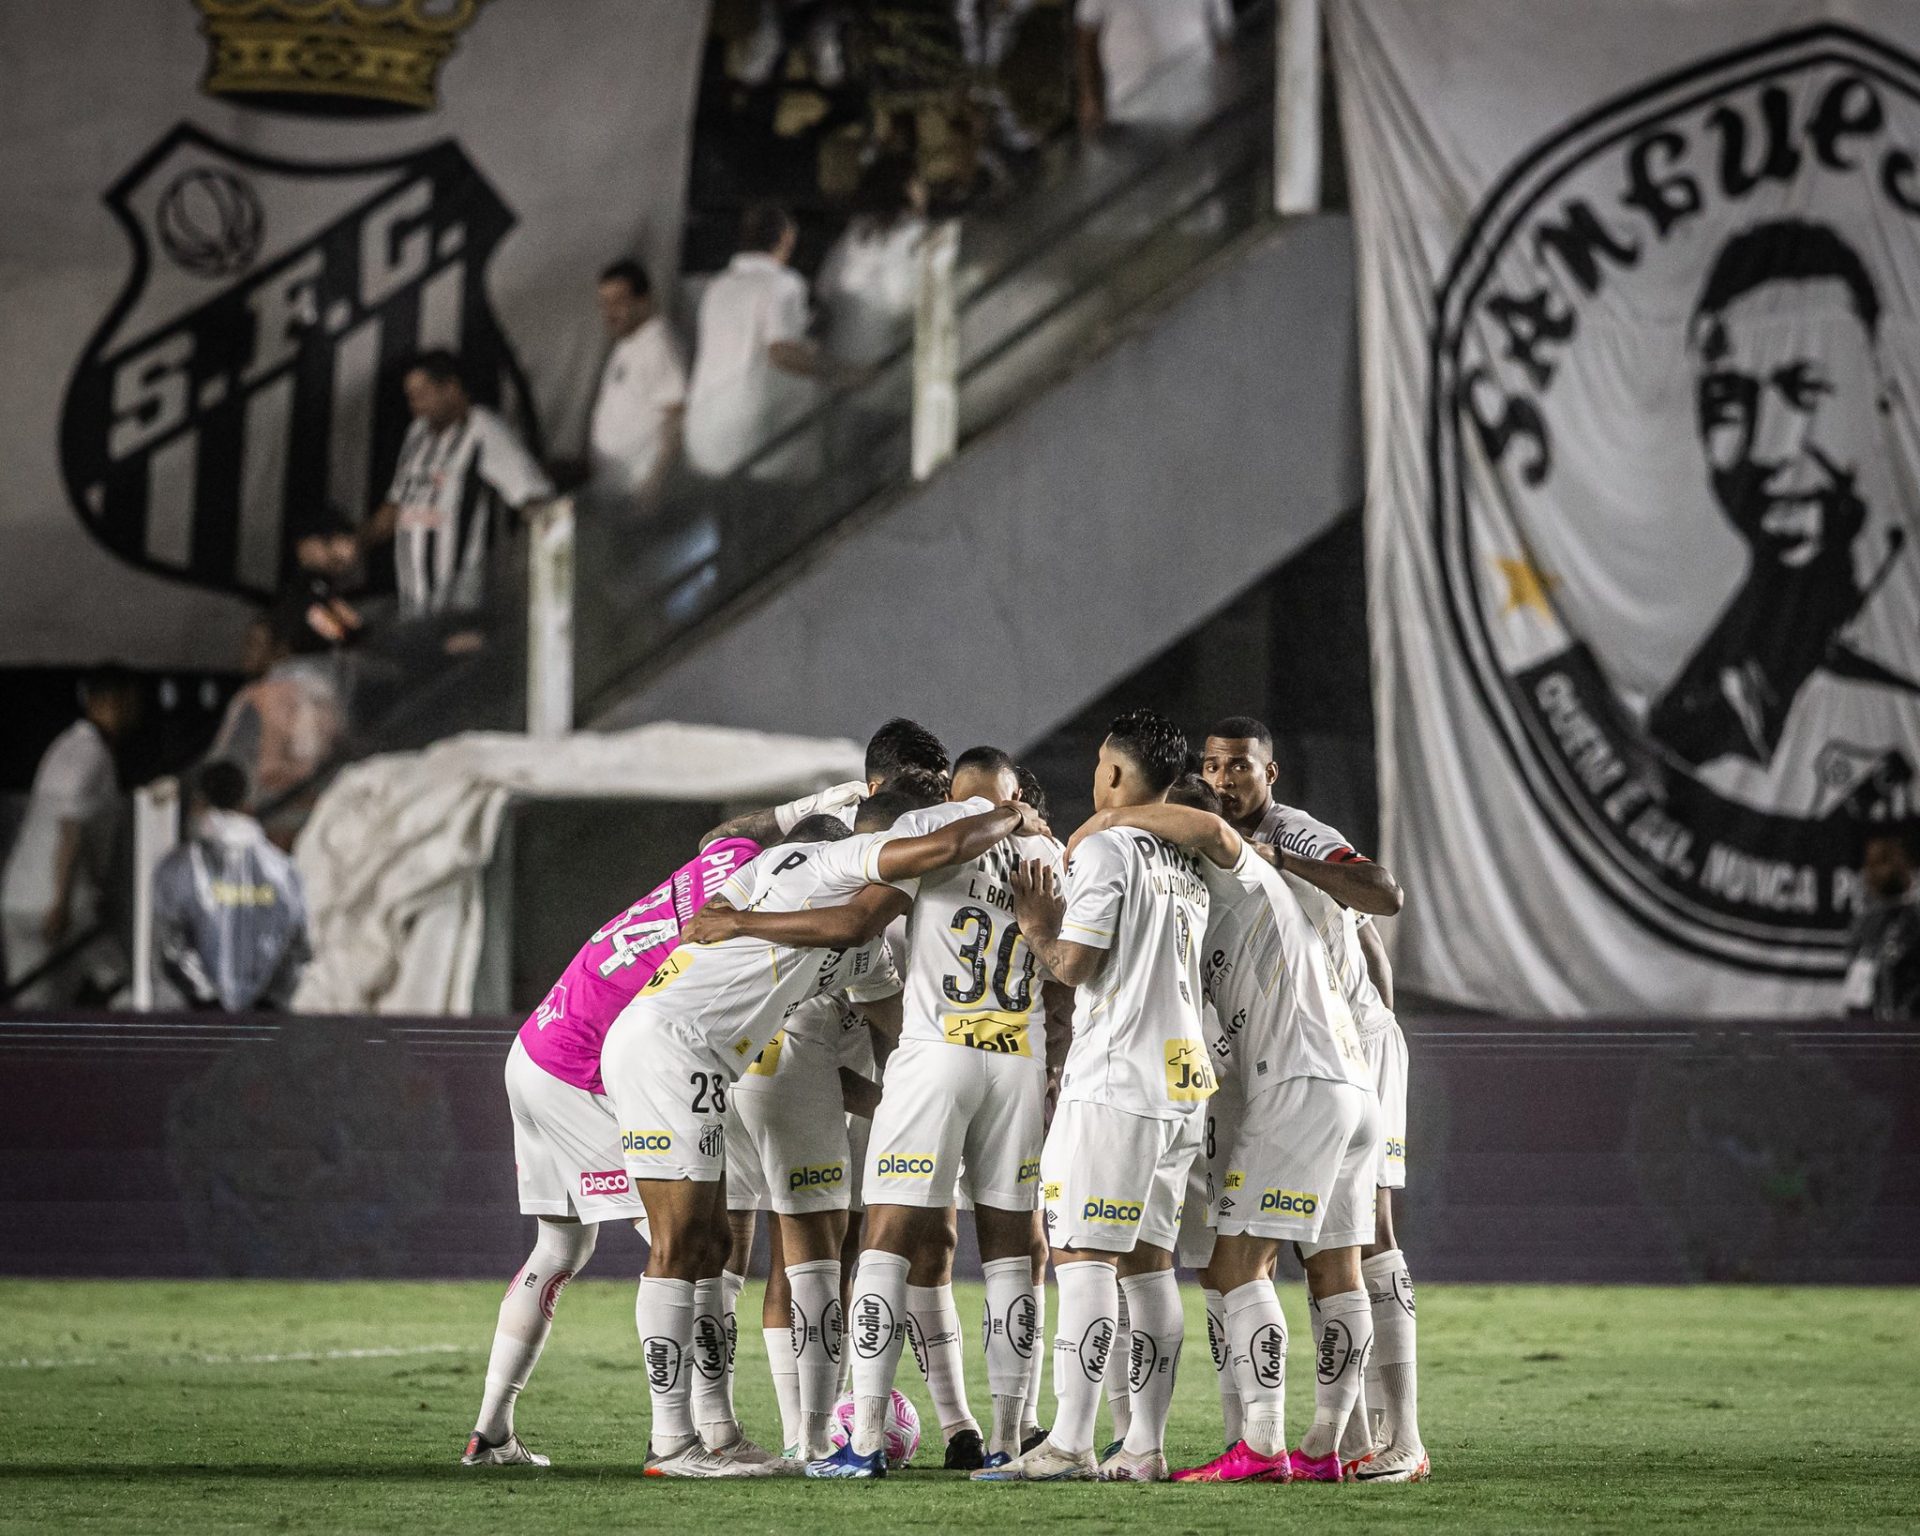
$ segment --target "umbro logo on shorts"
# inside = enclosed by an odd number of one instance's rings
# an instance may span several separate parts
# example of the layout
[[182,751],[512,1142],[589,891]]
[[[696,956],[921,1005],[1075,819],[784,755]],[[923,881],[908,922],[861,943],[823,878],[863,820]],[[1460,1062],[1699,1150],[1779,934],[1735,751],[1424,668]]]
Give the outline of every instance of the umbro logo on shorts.
[[1136,1223],[1142,1219],[1143,1212],[1141,1204],[1134,1202],[1120,1202],[1094,1197],[1085,1202],[1082,1214],[1082,1220],[1107,1223]]
[[1268,1189],[1262,1194],[1259,1210],[1263,1213],[1277,1212],[1283,1214],[1310,1217],[1316,1213],[1320,1202],[1316,1194],[1280,1189]]
[[580,1175],[580,1193],[582,1197],[596,1197],[625,1196],[631,1194],[631,1186],[627,1173],[623,1170],[607,1170],[603,1171],[582,1171]]
[[930,1178],[935,1170],[935,1158],[930,1155],[902,1155],[888,1154],[880,1157],[877,1162],[877,1172],[880,1177],[921,1178]]
[[663,1130],[651,1131],[637,1131],[629,1130],[622,1133],[622,1152],[627,1153],[666,1153],[672,1149],[672,1138],[669,1132]]

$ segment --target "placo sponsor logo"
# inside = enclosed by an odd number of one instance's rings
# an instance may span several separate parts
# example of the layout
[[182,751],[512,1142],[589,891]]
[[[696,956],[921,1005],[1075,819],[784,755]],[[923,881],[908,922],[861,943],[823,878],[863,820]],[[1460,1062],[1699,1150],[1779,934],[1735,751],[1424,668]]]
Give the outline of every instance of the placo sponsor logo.
[[936,1160],[933,1156],[921,1154],[886,1154],[877,1159],[877,1173],[881,1177],[916,1178],[930,1178],[934,1172]]
[[842,1162],[830,1165],[814,1165],[791,1167],[789,1171],[789,1192],[838,1186],[845,1182],[845,1166]]
[[1319,1197],[1312,1193],[1270,1188],[1262,1194],[1259,1207],[1260,1212],[1307,1217],[1311,1217],[1317,1212],[1320,1202]]
[[1406,1144],[1403,1138],[1388,1136],[1385,1140],[1385,1154],[1389,1161],[1404,1163],[1406,1158]]
[[580,1193],[582,1197],[609,1197],[630,1195],[632,1191],[628,1175],[624,1170],[606,1170],[602,1171],[582,1171],[580,1175]]
[[622,1152],[632,1154],[664,1154],[672,1149],[671,1133],[663,1130],[643,1131],[626,1130],[622,1135]]
[[1040,1164],[1037,1159],[1021,1162],[1017,1177],[1017,1183],[1022,1184],[1039,1180]]
[[1119,1201],[1096,1197],[1088,1199],[1083,1206],[1082,1220],[1118,1224],[1136,1223],[1142,1219],[1143,1211],[1140,1203]]

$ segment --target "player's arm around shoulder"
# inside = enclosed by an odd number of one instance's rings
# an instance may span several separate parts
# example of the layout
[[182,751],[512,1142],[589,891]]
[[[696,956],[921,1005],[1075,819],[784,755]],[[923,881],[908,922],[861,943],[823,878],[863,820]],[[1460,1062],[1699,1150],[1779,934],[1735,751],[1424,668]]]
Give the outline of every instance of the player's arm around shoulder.
[[1125,828],[1139,830],[1197,854],[1223,868],[1233,869],[1241,860],[1244,843],[1239,834],[1219,816],[1192,806],[1157,803],[1098,812],[1075,836],[1075,844],[1092,832]]
[[972,861],[1009,836],[1044,834],[1045,827],[1031,807],[1015,801],[954,820],[921,835],[893,838],[878,847],[873,867],[878,879],[889,882],[914,879],[931,871]]
[[[1097,975],[1111,945],[1115,914],[1124,889],[1124,870],[1114,879],[1114,871],[1104,868],[1089,876],[1076,875],[1088,889],[1079,903],[1088,911],[1066,936],[1062,934],[1068,918],[1069,902],[1053,863],[1036,859],[1022,860],[1010,881],[1015,911],[1023,937],[1056,981],[1068,989],[1083,984]],[[1101,859],[1094,849],[1083,855],[1082,872]]]

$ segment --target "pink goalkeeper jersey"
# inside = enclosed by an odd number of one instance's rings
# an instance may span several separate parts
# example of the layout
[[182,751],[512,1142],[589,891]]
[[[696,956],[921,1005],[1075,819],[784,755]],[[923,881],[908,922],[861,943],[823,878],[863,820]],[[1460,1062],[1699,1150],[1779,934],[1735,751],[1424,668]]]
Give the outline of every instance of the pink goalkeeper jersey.
[[612,1021],[651,978],[679,941],[681,928],[735,871],[757,856],[759,845],[744,838],[718,839],[649,894],[594,933],[519,1032],[519,1040],[535,1064],[562,1081],[595,1094],[605,1094],[599,1067],[602,1045]]

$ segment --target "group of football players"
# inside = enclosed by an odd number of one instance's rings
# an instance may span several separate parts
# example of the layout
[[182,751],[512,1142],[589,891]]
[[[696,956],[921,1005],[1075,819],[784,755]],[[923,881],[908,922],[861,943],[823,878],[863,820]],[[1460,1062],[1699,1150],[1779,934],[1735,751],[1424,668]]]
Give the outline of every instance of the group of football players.
[[[1038,783],[1000,750],[977,747],[955,758],[916,722],[891,720],[869,742],[864,778],[722,824],[673,876],[594,933],[519,1032],[506,1065],[522,1211],[539,1218],[536,1245],[503,1300],[467,1465],[547,1464],[517,1437],[513,1410],[546,1341],[562,1289],[592,1256],[599,1222],[632,1219],[649,1241],[635,1314],[653,1410],[645,1471],[659,1476],[881,1478],[901,1452],[895,1372],[909,1342],[937,1407],[947,1463],[985,1481],[1420,1481],[1430,1470],[1416,1416],[1414,1289],[1394,1235],[1391,1191],[1405,1184],[1406,1053],[1375,918],[1400,910],[1399,886],[1325,824],[1275,800],[1272,734],[1245,716],[1219,721],[1195,756],[1177,725],[1147,710],[1114,720],[1094,766],[1094,815],[1063,844],[1052,835]],[[1227,1449],[1201,1466],[1170,1470],[1163,1447],[1185,1324],[1175,1265],[1194,1271],[1203,1287]],[[758,1211],[769,1211],[772,1267],[762,1316],[782,1419],[782,1456],[744,1435],[732,1404],[735,1314]],[[959,1208],[971,1209],[987,1293],[982,1336],[993,1415],[984,1431],[969,1409],[952,1271]],[[1304,1266],[1312,1327],[1313,1415],[1296,1441],[1284,1423],[1289,1333],[1272,1277],[1284,1244]],[[1049,1266],[1055,1288],[1052,1425],[1038,1427]],[[1109,1402],[1112,1442],[1095,1452],[1101,1397]]]

